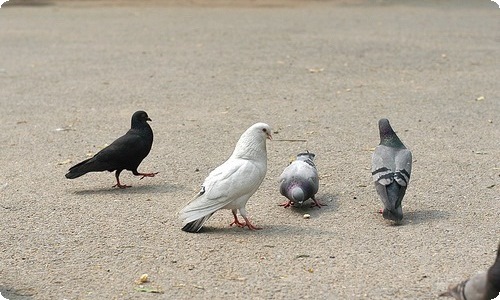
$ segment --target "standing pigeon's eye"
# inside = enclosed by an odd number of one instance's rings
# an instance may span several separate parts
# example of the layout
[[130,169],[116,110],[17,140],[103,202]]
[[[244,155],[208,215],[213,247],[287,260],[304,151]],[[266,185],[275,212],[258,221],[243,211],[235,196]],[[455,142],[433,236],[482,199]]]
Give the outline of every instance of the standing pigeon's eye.
[[267,133],[267,129],[265,128],[263,128],[262,131],[266,133]]

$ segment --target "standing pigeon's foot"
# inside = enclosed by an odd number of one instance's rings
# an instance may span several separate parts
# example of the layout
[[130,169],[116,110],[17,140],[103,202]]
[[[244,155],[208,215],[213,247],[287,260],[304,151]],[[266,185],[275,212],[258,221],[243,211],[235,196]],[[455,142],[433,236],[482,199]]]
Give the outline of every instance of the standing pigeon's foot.
[[383,209],[379,209],[378,212],[379,214],[383,214]]
[[229,226],[231,226],[235,225],[241,228],[245,227],[246,225],[246,223],[245,222],[241,223],[243,222],[239,222],[239,221],[236,217],[232,223],[231,222]]
[[250,220],[246,217],[244,217],[244,218],[246,222],[246,227],[247,227],[251,230],[260,230],[264,228],[258,227],[257,227],[250,222]]
[[284,206],[282,207],[287,208],[293,205],[293,202],[291,201],[286,201],[288,202],[284,202],[280,204],[278,205],[280,206]]
[[235,225],[242,228],[246,226],[246,223],[241,223],[238,219],[236,212],[237,211],[232,211],[234,217],[234,221],[229,225],[231,226]]
[[155,177],[155,175],[156,175],[160,172],[156,172],[152,173],[139,173],[135,175],[138,176],[143,176],[139,179],[141,180],[146,177]]

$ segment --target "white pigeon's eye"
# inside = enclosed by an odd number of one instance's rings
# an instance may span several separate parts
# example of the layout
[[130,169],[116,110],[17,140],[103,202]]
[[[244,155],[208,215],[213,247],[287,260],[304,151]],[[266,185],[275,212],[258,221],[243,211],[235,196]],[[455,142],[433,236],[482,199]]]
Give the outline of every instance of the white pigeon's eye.
[[267,133],[267,129],[265,128],[263,128],[262,131],[266,133]]

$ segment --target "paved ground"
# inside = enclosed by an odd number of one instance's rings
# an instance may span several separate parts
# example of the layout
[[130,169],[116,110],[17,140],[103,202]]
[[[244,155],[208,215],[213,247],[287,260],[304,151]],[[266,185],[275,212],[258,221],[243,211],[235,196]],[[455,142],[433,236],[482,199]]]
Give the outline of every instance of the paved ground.
[[[67,1],[34,6],[6,5],[0,10],[0,231],[0,292],[10,299],[314,299],[433,299],[449,285],[488,267],[493,262],[500,237],[500,121],[499,10],[492,1],[473,2],[421,1],[400,5],[393,1],[351,2],[254,1],[182,2],[108,3]],[[232,216],[228,210],[215,214],[202,234],[183,233],[174,213],[193,197],[206,175],[229,156],[241,132],[259,120],[273,125],[275,141],[268,143],[269,163],[267,178],[246,206],[261,232],[228,227]],[[149,113],[156,139],[151,152],[139,170],[160,172],[158,177],[140,180],[127,173],[121,179],[134,187],[126,190],[113,189],[114,175],[107,173],[90,174],[72,181],[63,178],[67,169],[128,130],[131,114],[141,108]],[[392,226],[375,213],[381,206],[373,188],[369,171],[371,151],[378,143],[377,119],[388,117],[406,145],[414,151],[414,172],[404,203],[405,219],[403,226]],[[277,189],[277,178],[294,154],[307,149],[316,153],[321,182],[318,198],[329,205],[325,208],[296,210],[276,206],[283,200]],[[142,293],[136,282],[143,272],[150,275]],[[278,139],[307,140],[286,143]],[[302,219],[303,213],[311,213],[311,219]]]

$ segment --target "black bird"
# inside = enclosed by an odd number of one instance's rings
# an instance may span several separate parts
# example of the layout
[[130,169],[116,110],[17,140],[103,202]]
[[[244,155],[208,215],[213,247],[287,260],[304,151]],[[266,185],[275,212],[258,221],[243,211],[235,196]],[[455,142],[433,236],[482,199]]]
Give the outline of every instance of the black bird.
[[153,173],[139,173],[137,169],[142,160],[148,155],[151,149],[153,141],[153,132],[147,121],[152,121],[145,111],[137,111],[132,115],[131,122],[131,129],[124,135],[117,139],[111,144],[100,151],[92,157],[77,164],[70,168],[68,173],[64,176],[69,179],[77,178],[89,172],[111,171],[116,171],[115,175],[117,182],[113,187],[126,188],[131,186],[121,184],[119,180],[120,173],[124,170],[128,170],[137,176],[142,176],[141,179],[145,177],[153,177],[159,172]]

